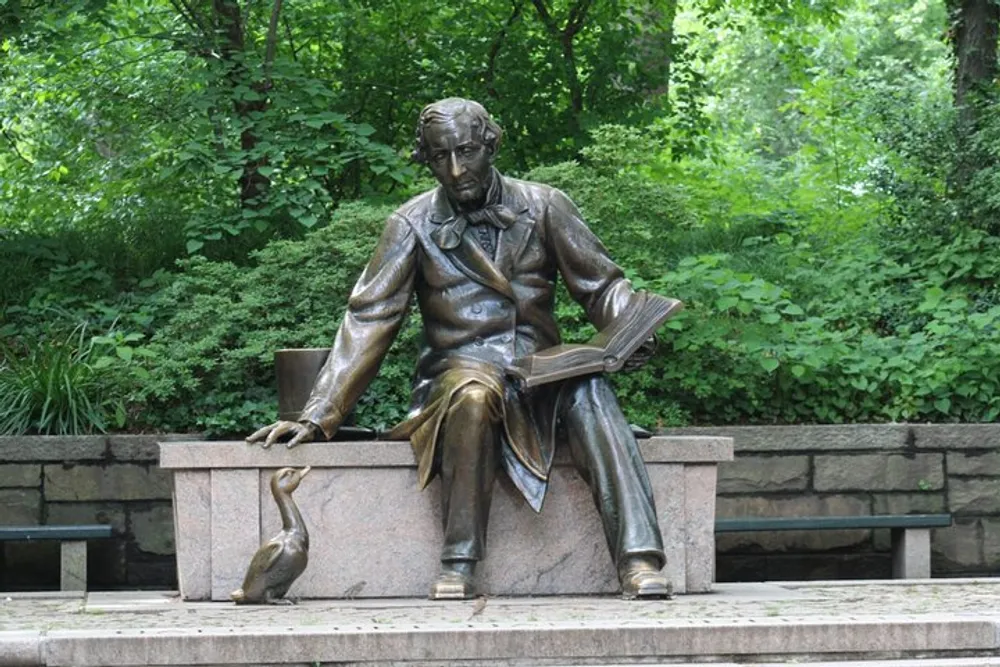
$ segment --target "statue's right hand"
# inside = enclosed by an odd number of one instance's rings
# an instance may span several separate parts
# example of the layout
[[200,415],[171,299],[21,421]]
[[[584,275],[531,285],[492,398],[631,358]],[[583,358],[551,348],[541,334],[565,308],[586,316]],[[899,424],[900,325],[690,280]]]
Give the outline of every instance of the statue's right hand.
[[251,444],[262,441],[262,447],[266,449],[287,435],[292,434],[287,443],[287,447],[291,448],[297,445],[314,440],[318,429],[314,424],[307,422],[279,421],[262,428],[246,438],[246,443]]

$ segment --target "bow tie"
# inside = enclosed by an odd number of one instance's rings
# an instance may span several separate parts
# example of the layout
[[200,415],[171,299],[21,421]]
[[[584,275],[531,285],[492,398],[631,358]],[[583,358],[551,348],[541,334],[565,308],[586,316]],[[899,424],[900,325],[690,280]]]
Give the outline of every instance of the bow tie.
[[500,230],[506,230],[516,221],[517,215],[509,208],[501,204],[496,204],[456,216],[444,222],[432,233],[432,237],[441,249],[451,250],[459,246],[467,225],[489,224]]

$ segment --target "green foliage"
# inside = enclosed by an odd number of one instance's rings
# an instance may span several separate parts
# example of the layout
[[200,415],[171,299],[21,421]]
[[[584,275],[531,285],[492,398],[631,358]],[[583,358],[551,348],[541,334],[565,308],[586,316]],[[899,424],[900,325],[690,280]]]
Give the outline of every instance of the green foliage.
[[121,429],[125,421],[124,406],[113,382],[108,381],[107,370],[116,363],[107,354],[103,339],[87,338],[85,327],[79,327],[66,338],[53,336],[18,345],[0,341],[0,435],[37,434],[83,434],[106,430],[110,425]]
[[[390,208],[350,203],[339,208],[328,227],[312,232],[300,241],[276,241],[253,253],[247,267],[195,257],[182,263],[183,270],[150,306],[158,326],[146,349],[151,379],[133,399],[137,422],[164,429],[196,429],[215,434],[244,434],[277,416],[273,360],[275,350],[292,347],[329,347],[345,307],[352,287],[372,252]],[[417,329],[412,324],[406,328],[357,413],[366,424],[390,425],[405,409]]]

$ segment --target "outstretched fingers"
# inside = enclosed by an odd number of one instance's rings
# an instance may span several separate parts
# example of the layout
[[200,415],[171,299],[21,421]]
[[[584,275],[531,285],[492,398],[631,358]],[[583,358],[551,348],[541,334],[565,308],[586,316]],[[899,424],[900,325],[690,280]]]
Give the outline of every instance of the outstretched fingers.
[[244,440],[249,444],[256,443],[264,438],[274,429],[275,425],[271,425],[265,426],[256,431]]

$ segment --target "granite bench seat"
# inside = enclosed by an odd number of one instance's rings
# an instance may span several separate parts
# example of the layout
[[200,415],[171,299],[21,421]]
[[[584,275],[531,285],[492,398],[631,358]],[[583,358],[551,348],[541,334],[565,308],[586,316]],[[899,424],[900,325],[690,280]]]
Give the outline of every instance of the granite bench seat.
[[87,539],[109,538],[112,534],[112,526],[103,524],[92,525],[53,525],[31,526],[0,526],[0,541],[51,541],[56,540],[60,542],[60,591],[79,591],[86,590],[87,580]]
[[[310,564],[288,595],[302,598],[383,597],[426,597],[438,569],[442,535],[438,481],[419,492],[413,454],[408,442],[372,441],[310,443],[291,449],[278,445],[268,450],[238,442],[161,442],[160,467],[172,471],[179,588],[187,600],[224,600],[241,584],[247,565],[260,544],[280,530],[280,519],[269,489],[270,476],[277,467],[314,467],[293,496],[310,531]],[[617,591],[617,580],[590,491],[560,451],[552,471],[550,490],[541,514],[533,513],[504,475],[499,475],[492,506],[486,559],[480,568],[480,588],[494,595],[608,594]],[[717,462],[733,459],[732,439],[712,436],[668,436],[639,441],[653,487],[668,560],[667,571],[677,593],[709,592],[714,574],[715,552],[715,490]]]

